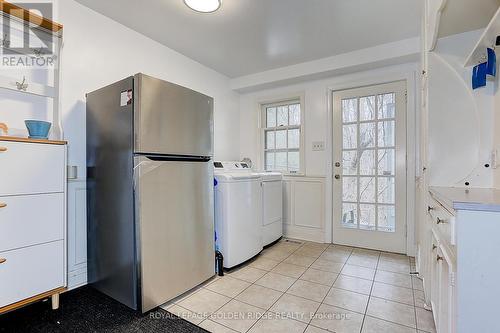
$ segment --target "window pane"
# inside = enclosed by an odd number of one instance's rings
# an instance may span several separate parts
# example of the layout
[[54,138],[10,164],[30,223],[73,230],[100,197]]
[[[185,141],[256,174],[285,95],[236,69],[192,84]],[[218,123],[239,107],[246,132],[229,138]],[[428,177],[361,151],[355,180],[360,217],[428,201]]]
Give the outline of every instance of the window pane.
[[276,162],[275,169],[279,171],[286,171],[287,169],[287,153],[285,152],[277,152],[276,155]]
[[343,128],[343,148],[346,149],[350,149],[357,148],[357,125],[353,124],[355,125],[344,125]]
[[265,164],[266,170],[275,170],[275,153],[273,152],[266,152],[265,157]]
[[371,205],[361,204],[360,207],[360,229],[364,229],[373,230],[375,229],[375,205]]
[[388,94],[378,95],[378,117],[379,119],[390,118],[394,118],[395,116],[395,93],[392,93]]
[[375,139],[376,123],[374,122],[372,123],[366,123],[360,124],[360,147],[361,149],[374,147],[375,145]]
[[342,100],[342,120],[344,123],[357,121],[357,99],[355,98],[353,99],[348,99]]
[[281,131],[276,131],[276,149],[286,149],[287,147],[287,131],[285,130],[279,130]]
[[342,212],[342,225],[343,227],[352,228],[357,228],[357,205],[355,204],[347,203],[343,203]]
[[378,230],[380,231],[391,232],[395,232],[395,206],[382,206],[382,205],[378,207]]
[[360,186],[359,190],[360,194],[360,201],[362,202],[375,203],[375,178],[369,177],[361,177],[359,181],[360,181]]
[[395,149],[381,149],[379,150],[378,151],[378,174],[381,175],[388,176],[395,175]]
[[275,132],[273,131],[267,131],[266,134],[266,149],[275,149]]
[[395,146],[395,121],[384,121],[378,123],[378,146],[381,147],[386,147]]
[[270,108],[267,108],[266,122],[266,127],[276,127],[276,108],[274,107]]
[[357,202],[357,178],[355,177],[343,177],[343,201]]
[[375,151],[373,150],[365,150],[360,152],[361,153],[360,164],[360,175],[375,175],[376,170],[375,157]]
[[343,175],[356,175],[357,173],[357,167],[358,163],[357,154],[358,156],[357,151],[343,151],[343,163],[342,161],[343,169]]
[[393,177],[382,177],[378,178],[378,202],[383,203],[391,204],[395,204],[395,178]]
[[288,126],[288,106],[281,106],[277,108],[277,126]]
[[289,124],[292,125],[300,125],[301,121],[300,116],[300,104],[292,104],[294,105],[289,105]]
[[375,118],[375,96],[367,96],[369,97],[364,97],[360,98],[359,102],[360,114],[360,120],[364,121],[367,120],[374,120]]
[[298,172],[300,168],[300,156],[299,152],[289,152],[288,155],[288,170],[291,172]]
[[300,130],[298,129],[288,130],[288,148],[292,149],[301,147],[300,146]]

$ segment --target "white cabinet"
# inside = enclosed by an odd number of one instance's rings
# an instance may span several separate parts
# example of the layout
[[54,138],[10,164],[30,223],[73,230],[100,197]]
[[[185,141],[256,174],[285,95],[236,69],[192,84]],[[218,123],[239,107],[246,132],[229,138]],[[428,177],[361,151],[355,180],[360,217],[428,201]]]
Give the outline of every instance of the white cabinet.
[[65,289],[67,277],[66,270],[67,265],[66,236],[66,146],[64,141],[46,141],[42,144],[35,140],[0,137],[0,313],[6,312],[33,301],[52,296],[54,308],[58,306],[58,295]]
[[437,332],[443,333],[500,332],[500,324],[497,319],[498,299],[500,295],[500,286],[497,279],[500,274],[500,260],[497,255],[500,251],[500,243],[497,238],[500,233],[500,191],[484,189],[432,188],[428,199],[429,211],[427,222],[429,228],[428,239],[421,242],[422,246],[420,252],[421,260],[427,263],[420,273],[424,280],[426,299],[432,310]]

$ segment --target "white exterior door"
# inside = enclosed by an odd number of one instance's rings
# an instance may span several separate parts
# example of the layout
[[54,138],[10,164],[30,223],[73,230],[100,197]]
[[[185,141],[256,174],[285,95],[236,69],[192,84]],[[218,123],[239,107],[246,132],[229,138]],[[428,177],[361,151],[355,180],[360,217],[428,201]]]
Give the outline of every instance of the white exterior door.
[[406,253],[406,82],[396,82],[335,92],[333,96],[333,164],[333,190],[333,206],[334,222],[333,235],[334,243],[400,253]]

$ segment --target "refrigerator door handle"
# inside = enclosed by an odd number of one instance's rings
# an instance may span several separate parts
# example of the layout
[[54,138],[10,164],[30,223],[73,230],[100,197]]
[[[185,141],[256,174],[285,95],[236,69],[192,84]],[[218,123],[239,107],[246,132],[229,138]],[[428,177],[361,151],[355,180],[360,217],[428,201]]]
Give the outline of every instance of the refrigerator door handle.
[[195,162],[207,162],[209,161],[213,158],[209,156],[194,156],[172,155],[154,155],[148,154],[146,155],[137,155],[145,158],[149,160],[162,162],[163,161],[174,161]]

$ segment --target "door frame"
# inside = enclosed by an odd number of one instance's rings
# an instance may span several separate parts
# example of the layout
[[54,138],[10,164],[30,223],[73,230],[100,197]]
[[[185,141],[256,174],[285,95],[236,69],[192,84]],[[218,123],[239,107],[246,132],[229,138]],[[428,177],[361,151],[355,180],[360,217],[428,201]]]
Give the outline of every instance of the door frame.
[[327,123],[326,162],[325,225],[325,242],[330,243],[333,241],[333,189],[333,179],[334,173],[333,162],[333,113],[334,111],[333,94],[338,91],[400,81],[406,81],[407,94],[406,105],[406,139],[407,143],[406,152],[406,187],[407,191],[406,204],[406,220],[407,224],[406,243],[406,254],[410,256],[416,256],[415,231],[415,217],[416,207],[415,203],[416,195],[416,182],[417,154],[418,150],[416,149],[417,139],[417,132],[416,132],[418,117],[417,96],[417,76],[418,64],[412,65],[405,68],[398,66],[394,67],[347,77],[343,80],[335,84],[328,86],[326,93],[327,105]]

